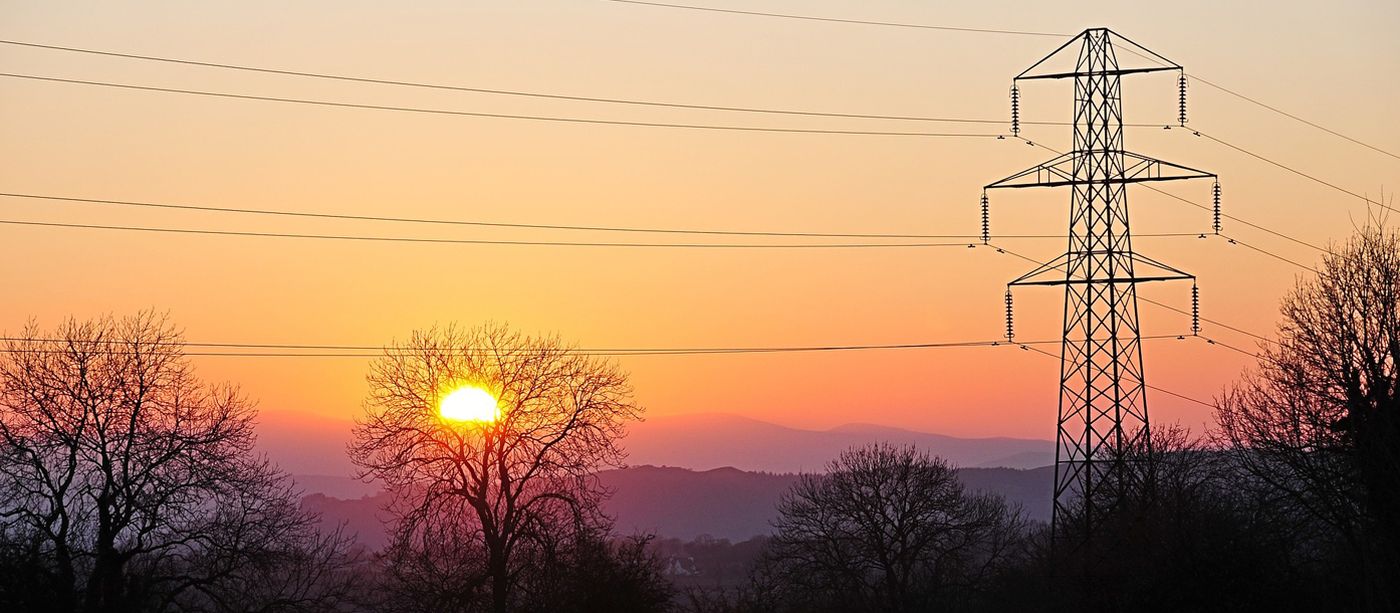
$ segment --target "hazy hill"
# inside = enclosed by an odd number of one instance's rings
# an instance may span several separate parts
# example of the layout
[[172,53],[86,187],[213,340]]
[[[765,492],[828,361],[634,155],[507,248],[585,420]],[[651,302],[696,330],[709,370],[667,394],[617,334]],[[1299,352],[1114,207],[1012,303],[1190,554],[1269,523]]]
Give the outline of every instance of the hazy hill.
[[[810,430],[783,426],[733,414],[711,413],[674,416],[656,416],[631,426],[623,445],[629,453],[629,465],[676,466],[702,470],[724,467],[781,473],[822,470],[826,463],[849,447],[878,442],[914,445],[965,467],[1035,468],[1053,463],[1053,442],[1046,440],[1007,438],[963,438],[867,424],[849,424],[826,430]],[[300,475],[350,476],[354,471],[344,451],[353,424],[331,420],[299,421],[271,412],[265,412],[259,422],[259,447],[288,472]],[[309,491],[331,492],[304,484]]]
[[745,470],[776,472],[818,471],[844,449],[873,442],[909,444],[943,457],[958,466],[985,467],[1035,468],[1053,463],[1053,443],[1047,440],[1004,438],[962,438],[867,424],[849,424],[826,430],[810,430],[788,427],[731,414],[711,413],[653,417],[631,427],[624,444],[629,454],[629,463],[687,467],[699,470],[730,466]]
[[[619,533],[643,532],[688,540],[704,534],[737,541],[768,533],[779,496],[794,482],[796,475],[749,472],[727,467],[703,471],[671,467],[641,466],[599,473],[603,484],[614,492],[604,509],[616,518]],[[1051,467],[1026,470],[999,468],[966,468],[958,473],[969,488],[997,493],[1022,506],[1030,518],[1047,520],[1050,512]],[[388,499],[382,494],[349,500],[313,492],[302,501],[306,507],[321,513],[326,524],[345,523],[365,544],[376,548],[385,542],[379,513]],[[345,478],[337,488],[355,487],[351,481]],[[328,485],[328,478],[318,476],[313,482]],[[307,480],[297,478],[309,490]]]
[[614,492],[604,507],[617,521],[616,527],[620,533],[649,533],[688,540],[703,534],[734,540],[740,540],[767,533],[780,495],[797,479],[797,475],[748,472],[729,467],[700,471],[672,467],[639,466],[600,473],[600,480]]

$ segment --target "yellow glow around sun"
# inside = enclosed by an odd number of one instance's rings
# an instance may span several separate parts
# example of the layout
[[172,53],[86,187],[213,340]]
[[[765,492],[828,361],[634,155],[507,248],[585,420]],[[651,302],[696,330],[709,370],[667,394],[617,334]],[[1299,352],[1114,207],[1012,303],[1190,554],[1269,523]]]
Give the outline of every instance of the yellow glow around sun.
[[438,410],[441,418],[451,421],[463,421],[489,423],[497,420],[500,416],[500,410],[496,399],[487,391],[477,387],[467,386],[453,390],[441,399]]

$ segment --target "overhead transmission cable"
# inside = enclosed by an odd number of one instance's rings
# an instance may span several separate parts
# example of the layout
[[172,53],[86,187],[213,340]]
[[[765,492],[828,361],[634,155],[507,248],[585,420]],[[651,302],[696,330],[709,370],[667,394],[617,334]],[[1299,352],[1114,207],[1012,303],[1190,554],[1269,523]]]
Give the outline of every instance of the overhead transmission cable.
[[[31,199],[71,203],[224,213],[281,216],[342,220],[454,225],[516,229],[675,234],[757,237],[814,238],[908,239],[977,239],[975,234],[902,234],[880,233],[841,233],[782,231],[760,231],[639,227],[629,226],[587,226],[478,221],[435,218],[421,218],[342,214],[272,209],[260,209],[91,198],[12,192],[0,192],[0,197]],[[1059,239],[1065,236],[1053,234],[1010,234],[1000,236],[1007,239]],[[1197,236],[1197,232],[1164,232],[1139,235],[1149,237],[1184,237]]]
[[1223,92],[1251,103],[1324,132],[1396,159],[1400,159],[1400,155],[1378,147],[1341,133],[1314,122],[1293,114],[1207,80],[1196,75],[1187,75],[1192,79]]
[[1229,148],[1279,168],[1347,195],[1360,199],[1369,204],[1378,206],[1392,212],[1400,212],[1400,210],[1372,199],[1362,194],[1355,192],[1323,179],[1244,148],[1194,128],[1189,128],[1196,134]]
[[1243,241],[1224,234],[1219,235],[1231,244],[1238,245],[1283,262],[1302,269],[1318,274],[1321,272],[1316,268],[1267,250],[1250,244]]
[[[1169,390],[1158,386],[1143,382],[1144,387],[1184,400],[1210,408],[1218,408],[1214,403],[1205,401]],[[1023,348],[1058,360],[1062,357],[1030,345]],[[1011,343],[1018,346],[1021,343]],[[1149,337],[1141,337],[1145,339]]]
[[[602,357],[687,356],[792,353],[815,353],[884,350],[909,350],[1012,346],[1054,357],[1052,353],[1040,349],[1034,345],[1061,344],[1063,339],[1020,341],[1011,344],[1004,340],[968,341],[935,343],[910,343],[879,345],[846,345],[710,348],[668,348],[578,349],[572,351],[579,355]],[[343,348],[360,351],[378,349],[374,353],[316,352],[293,353],[280,351],[182,351],[183,356],[198,357],[268,358],[376,358],[403,354],[407,349],[361,345],[306,345],[255,343],[221,343],[165,342],[156,346],[238,348],[272,348],[294,350],[306,348]],[[0,354],[55,354],[73,352],[76,348],[70,345],[64,349],[25,348],[11,346],[0,346]],[[5,342],[32,343],[60,342],[57,339],[9,337],[0,339]],[[1206,403],[1156,386],[1146,385],[1157,391],[1202,404]],[[131,351],[116,349],[84,352],[108,355],[132,355]],[[1141,337],[1144,340],[1180,339],[1183,335],[1153,335]],[[108,344],[120,344],[116,341],[104,341]]]
[[610,2],[707,12],[722,13],[812,21],[908,28],[976,33],[1018,35],[1048,37],[1061,37],[1065,35],[1058,33],[1017,30],[964,27],[862,20],[744,10],[633,0],[605,0]]
[[1270,359],[1266,355],[1262,355],[1209,337],[1201,336],[1201,340],[1205,341],[1210,345],[1217,346],[1251,357],[1261,360],[1266,360]]
[[[1004,125],[1006,120],[818,111],[740,106],[682,103],[537,92],[445,84],[252,66],[222,62],[215,62],[4,39],[0,39],[0,44],[85,54],[260,73],[374,84],[441,90],[587,102],[700,110],[838,118]],[[1315,128],[1394,158],[1400,159],[1399,155],[1350,137],[1227,88],[1193,74],[1190,78],[1214,88]],[[866,24],[991,33],[1056,36],[1068,36],[1066,34],[892,23],[820,18],[811,19]],[[805,18],[800,16],[752,12],[622,0],[611,1],[700,10],[792,18]],[[1018,123],[1029,125],[1069,125],[1069,122],[1024,120]],[[1157,59],[1139,53],[1129,48],[1124,49],[1130,53],[1160,63]],[[1156,127],[1156,124],[1137,123],[1124,125],[1132,127]]]
[[[345,220],[391,222],[502,228],[641,233],[762,237],[847,238],[914,239],[974,239],[974,234],[945,234],[839,233],[794,231],[760,231],[637,227],[627,226],[593,226],[483,221],[472,220],[322,213],[318,212],[244,208],[122,200],[116,200],[8,192],[0,192],[0,196],[80,203],[208,212],[235,213]],[[1035,235],[1044,238],[1059,237],[1055,235]]]
[[[1067,37],[1073,34],[1005,29],[970,28],[901,22],[889,22],[823,17],[807,15],[751,11],[669,3],[653,2],[638,0],[604,0],[610,2],[688,10],[811,21],[908,28],[1044,37]],[[1183,74],[1193,80],[1280,115],[1337,137],[1399,160],[1400,155],[1354,138],[1246,95],[1190,73]],[[1152,61],[1158,61],[1125,47],[1125,51]]]
[[258,95],[139,85],[124,83],[65,78],[5,72],[0,72],[0,77],[68,84],[229,99],[261,101],[315,106],[442,115],[563,123],[700,130],[835,135],[919,137],[932,138],[1002,138],[1000,134],[986,133],[856,130],[809,128],[785,128],[781,127],[612,120],[575,117],[499,113],[344,102],[325,100]]
[[[570,351],[582,355],[605,356],[712,355],[790,353],[811,353],[987,347],[1007,345],[1005,340],[959,341],[882,344],[845,344],[781,346],[719,347],[661,347],[577,348]],[[156,343],[155,347],[174,347],[199,350],[184,355],[214,357],[379,357],[387,355],[412,355],[414,350],[402,347],[350,344],[249,343],[243,342],[196,342],[178,341]],[[2,337],[0,342],[11,343],[0,347],[0,353],[63,353],[75,351],[117,355],[127,355],[133,353],[128,349],[105,349],[96,352],[88,351],[82,345],[126,345],[120,341],[81,341],[56,349],[22,346],[26,344],[68,343],[62,339],[30,337]],[[1016,341],[1017,345],[1060,344],[1060,339],[1048,340]],[[1148,340],[1178,338],[1182,335],[1164,335],[1143,336]],[[485,349],[466,349],[466,353],[476,352],[487,353]],[[451,351],[462,353],[460,349]]]
[[202,235],[384,242],[443,244],[545,246],[564,247],[635,248],[714,248],[737,249],[805,249],[970,247],[968,242],[815,243],[697,243],[545,241],[502,239],[472,239],[344,234],[316,234],[161,227],[135,226],[0,219],[0,224],[25,226]]
[[[1,39],[0,44],[94,55],[249,72],[349,82],[438,90],[585,102],[697,110],[837,118],[1000,125],[1006,125],[1006,120],[838,112],[682,103],[512,90],[338,74],[265,67],[160,56]],[[1069,125],[1069,122],[1035,121],[1022,121],[1030,125]],[[1157,124],[1132,124],[1136,127],[1157,127]]]

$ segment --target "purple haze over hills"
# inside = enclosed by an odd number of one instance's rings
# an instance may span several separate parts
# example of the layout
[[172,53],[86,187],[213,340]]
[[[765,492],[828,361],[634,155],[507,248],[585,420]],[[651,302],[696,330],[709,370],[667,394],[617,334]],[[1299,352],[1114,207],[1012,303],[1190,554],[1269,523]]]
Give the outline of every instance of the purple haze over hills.
[[[959,467],[1037,468],[1053,463],[1053,442],[1046,440],[1007,438],[963,438],[868,424],[849,424],[826,430],[812,430],[789,427],[732,414],[707,413],[653,417],[631,426],[623,444],[629,465],[673,466],[702,470],[726,467],[776,473],[817,472],[841,452],[852,447],[877,442],[910,445],[942,457]],[[355,471],[344,451],[350,436],[351,422],[318,421],[314,426],[264,414],[259,429],[261,449],[287,472],[301,475],[352,476]]]
[[869,424],[847,424],[827,430],[810,430],[788,427],[731,414],[711,413],[656,417],[632,426],[624,443],[632,465],[678,466],[700,470],[728,467],[751,471],[784,472],[819,472],[843,450],[875,442],[909,445],[942,457],[959,467],[1037,468],[1053,463],[1053,442],[1046,440],[1006,438],[962,438]]
[[[642,533],[690,540],[702,535],[739,541],[770,532],[780,497],[798,479],[798,475],[750,472],[727,468],[698,471],[674,467],[636,466],[599,473],[600,483],[613,493],[602,508],[615,520],[615,529],[622,534]],[[959,477],[968,489],[1002,495],[1009,503],[1020,506],[1028,518],[1044,521],[1050,516],[1051,467],[1028,470],[1004,468],[967,468],[959,470]],[[316,493],[304,497],[303,506],[321,514],[324,526],[343,524],[368,547],[379,548],[386,542],[382,510],[390,500],[387,492],[350,499]],[[318,477],[326,483],[336,478]],[[339,478],[353,486],[351,479]]]
[[[630,467],[599,473],[600,481],[614,493],[604,505],[620,533],[648,533],[685,539],[706,535],[738,541],[768,532],[780,497],[798,477],[793,473],[821,471],[830,460],[851,447],[880,442],[913,446],[944,458],[960,468],[959,475],[970,489],[1001,494],[1035,520],[1049,516],[1053,443],[1043,440],[1004,438],[962,438],[867,424],[849,424],[826,430],[792,428],[731,414],[714,413],[657,417],[632,426],[624,443]],[[307,495],[302,504],[322,514],[326,526],[343,523],[369,547],[380,547],[385,540],[380,511],[390,499],[375,486],[349,478],[355,471],[344,453],[352,424],[348,421],[307,423],[278,419],[273,415],[260,420],[260,448],[288,472]]]

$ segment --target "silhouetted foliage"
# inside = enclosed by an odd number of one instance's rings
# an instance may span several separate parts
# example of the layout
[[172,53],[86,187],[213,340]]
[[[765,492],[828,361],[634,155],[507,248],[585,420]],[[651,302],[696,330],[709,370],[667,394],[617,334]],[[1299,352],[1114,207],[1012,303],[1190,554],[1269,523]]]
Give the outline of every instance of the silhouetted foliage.
[[[1177,426],[1153,430],[1150,448],[1130,448],[1125,466],[1133,473],[1123,477],[1133,486],[1104,488],[1096,509],[1111,509],[1088,535],[1077,518],[1084,505],[1076,504],[1051,543],[1048,525],[1030,536],[1026,565],[1000,576],[997,598],[986,601],[983,610],[1065,610],[1180,611],[1297,610],[1337,602],[1328,591],[1326,568],[1316,563],[1310,545],[1293,530],[1289,509],[1247,487],[1232,466],[1229,454],[1208,447]],[[1114,501],[1107,498],[1112,492],[1124,493]]]
[[347,540],[338,533],[323,536],[316,531],[316,518],[299,510],[296,495],[286,477],[253,453],[255,407],[233,387],[201,384],[179,348],[180,335],[162,318],[146,313],[131,318],[67,322],[50,333],[30,324],[0,359],[0,565],[0,609],[35,611],[328,611],[348,601],[353,560],[346,554]]
[[1400,607],[1400,468],[1400,302],[1400,234],[1375,227],[1365,229],[1347,243],[1324,257],[1318,277],[1301,281],[1283,301],[1277,344],[1261,344],[1259,364],[1220,398],[1218,420],[1222,437],[1234,452],[1235,462],[1267,492],[1282,497],[1331,531],[1346,554],[1342,558],[1370,610],[1390,611]]
[[602,531],[585,531],[547,549],[535,572],[525,575],[521,591],[524,596],[517,610],[522,612],[557,613],[640,613],[665,611],[670,604],[673,588],[663,575],[660,561],[649,549],[650,537],[636,537],[618,540],[608,539]]
[[1024,528],[1018,513],[997,496],[967,492],[948,463],[908,447],[877,445],[845,451],[828,466],[825,474],[804,476],[783,498],[770,547],[755,576],[754,606],[806,611],[920,611],[952,607],[975,597],[998,567],[1009,560]]
[[695,588],[701,591],[722,588],[733,588],[747,583],[755,563],[768,547],[769,537],[761,536],[738,542],[701,535],[689,541],[672,538],[655,539],[650,544],[650,548],[664,564],[666,573],[674,584],[683,589]]
[[[605,493],[596,482],[596,471],[619,464],[623,455],[618,443],[627,422],[640,417],[625,376],[612,364],[573,352],[554,338],[530,338],[495,325],[467,330],[447,328],[414,333],[407,343],[389,348],[372,366],[366,416],[357,424],[350,454],[366,478],[382,480],[396,495],[393,541],[385,558],[397,597],[390,605],[411,610],[490,610],[501,612],[539,604],[530,600],[568,591],[562,567],[578,567],[580,556],[607,561],[619,573],[645,574],[636,560],[627,561],[628,548],[606,548],[612,555],[601,557],[596,542],[609,526],[597,507]],[[491,422],[445,423],[437,413],[438,400],[463,384],[482,387],[498,399],[501,417]],[[649,578],[627,588],[645,592]]]

